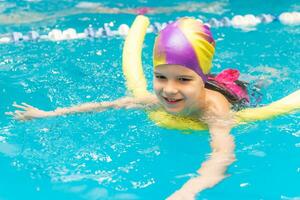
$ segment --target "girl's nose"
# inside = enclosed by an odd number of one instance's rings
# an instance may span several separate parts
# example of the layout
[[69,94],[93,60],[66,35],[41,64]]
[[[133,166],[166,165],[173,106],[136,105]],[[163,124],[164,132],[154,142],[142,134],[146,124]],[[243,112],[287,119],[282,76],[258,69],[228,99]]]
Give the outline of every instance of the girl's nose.
[[164,91],[165,94],[169,95],[173,95],[177,93],[178,91],[175,85],[175,84],[170,81],[165,85],[163,92]]

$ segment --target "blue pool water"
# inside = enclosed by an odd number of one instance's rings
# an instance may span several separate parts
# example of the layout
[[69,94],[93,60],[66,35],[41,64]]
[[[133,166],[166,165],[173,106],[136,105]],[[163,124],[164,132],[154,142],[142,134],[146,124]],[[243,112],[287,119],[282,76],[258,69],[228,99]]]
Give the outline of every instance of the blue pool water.
[[[21,199],[163,199],[179,188],[193,175],[210,153],[209,136],[207,132],[192,132],[183,135],[181,131],[161,129],[151,122],[143,111],[135,110],[112,110],[101,113],[77,115],[37,120],[22,123],[4,115],[4,112],[13,110],[12,102],[26,102],[39,108],[47,110],[93,101],[108,101],[126,95],[125,83],[121,69],[121,58],[124,39],[120,37],[105,37],[96,39],[87,39],[53,42],[47,41],[0,44],[0,200]],[[231,133],[235,137],[237,161],[230,166],[227,173],[231,175],[213,188],[206,190],[199,195],[197,199],[300,199],[300,114],[295,113],[270,120],[252,123],[234,128]],[[217,44],[213,72],[230,67],[240,69],[243,79],[261,85],[263,96],[262,104],[266,104],[283,97],[299,89],[300,26],[289,26],[276,22],[258,25],[255,30],[247,31],[230,27],[212,29]],[[36,0],[17,2],[4,0],[0,2],[0,35],[17,31],[25,33],[30,30],[46,33],[53,28],[65,29],[70,27],[82,32],[89,24],[98,27],[112,20],[117,26],[123,23],[130,24],[136,16],[128,14],[98,14],[90,10],[80,10],[77,6],[81,1],[58,1]],[[300,4],[296,1],[267,1],[262,3],[256,0],[249,3],[234,1],[203,2],[202,11],[184,11],[149,15],[151,21],[166,22],[180,16],[229,17],[239,14],[260,14],[265,13],[276,15],[286,11],[300,11]],[[184,2],[176,1],[168,2],[144,0],[134,1],[101,2],[103,6],[116,8],[159,7],[170,7]],[[143,63],[149,86],[151,90],[151,58],[154,33],[147,35],[143,51]]]

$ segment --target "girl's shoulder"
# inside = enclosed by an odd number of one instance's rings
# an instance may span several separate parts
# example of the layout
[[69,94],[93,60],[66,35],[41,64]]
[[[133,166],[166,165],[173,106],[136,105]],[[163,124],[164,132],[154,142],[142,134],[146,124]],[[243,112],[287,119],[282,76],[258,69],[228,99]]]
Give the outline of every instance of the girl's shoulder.
[[217,116],[227,115],[230,111],[231,105],[230,103],[225,96],[221,93],[220,92],[208,89],[206,89],[206,109],[208,112],[209,113],[214,115]]

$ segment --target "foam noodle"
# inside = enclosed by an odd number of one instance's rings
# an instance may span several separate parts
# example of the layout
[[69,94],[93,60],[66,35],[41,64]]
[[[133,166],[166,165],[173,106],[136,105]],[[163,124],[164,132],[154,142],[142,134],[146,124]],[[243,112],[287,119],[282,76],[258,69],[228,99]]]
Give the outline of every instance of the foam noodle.
[[[149,22],[148,18],[144,16],[138,16],[135,20],[129,32],[124,45],[123,54],[123,72],[127,82],[127,89],[136,97],[140,97],[149,94],[145,77],[143,71],[141,57],[143,42]],[[257,108],[248,108],[235,113],[237,124],[260,120],[264,120],[295,111],[300,109],[300,90],[299,90],[285,97],[266,106]],[[166,128],[184,130],[207,130],[207,124],[191,118],[181,117],[175,116],[167,113],[161,109],[159,110],[153,110],[148,112],[148,117],[158,125]]]
[[300,109],[300,90],[297,90],[297,91],[285,97],[266,106],[262,107],[254,108],[250,108],[242,110],[236,113],[236,117],[239,122],[248,122],[253,121],[270,119],[270,118],[281,115],[290,113],[294,111],[296,111]]
[[148,94],[146,80],[143,72],[141,59],[142,49],[143,43],[147,28],[149,24],[149,19],[144,16],[138,16],[135,20],[130,29],[125,41],[123,49],[123,59],[122,64],[123,68],[123,72],[127,82],[127,87],[132,94],[137,97],[142,96]]

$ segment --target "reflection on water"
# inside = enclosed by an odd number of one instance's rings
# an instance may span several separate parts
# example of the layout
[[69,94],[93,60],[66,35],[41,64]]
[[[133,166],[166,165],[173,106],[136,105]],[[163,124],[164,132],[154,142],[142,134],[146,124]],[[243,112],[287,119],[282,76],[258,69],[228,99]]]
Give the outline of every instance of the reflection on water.
[[[12,25],[21,24],[25,24],[43,21],[48,20],[54,20],[63,17],[80,14],[87,14],[91,13],[98,14],[135,14],[133,15],[139,14],[142,12],[147,12],[147,14],[165,14],[177,12],[200,12],[214,14],[222,14],[227,11],[225,8],[227,5],[227,1],[216,1],[218,2],[204,3],[187,2],[181,3],[177,3],[176,5],[167,7],[143,7],[139,8],[117,7],[108,7],[100,3],[88,2],[81,2],[77,4],[73,7],[64,9],[63,11],[50,12],[46,11],[40,12],[28,11],[24,8],[17,8],[15,4],[7,3],[0,3],[0,24],[14,24]],[[12,11],[7,13],[3,12],[9,9],[12,9]]]
[[13,157],[17,155],[20,151],[20,148],[19,150],[18,146],[12,144],[6,143],[0,143],[0,153],[7,155],[5,156]]

